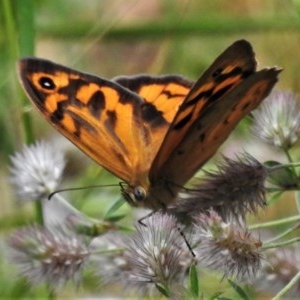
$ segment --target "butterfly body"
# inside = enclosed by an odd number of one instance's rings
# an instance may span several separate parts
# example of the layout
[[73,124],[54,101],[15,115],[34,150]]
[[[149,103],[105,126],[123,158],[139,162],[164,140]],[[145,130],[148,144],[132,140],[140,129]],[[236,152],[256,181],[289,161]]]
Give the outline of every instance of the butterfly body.
[[43,59],[25,58],[21,60],[19,66],[21,82],[30,98],[43,115],[54,127],[88,155],[105,168],[110,171],[129,185],[122,193],[131,205],[150,208],[155,210],[166,207],[175,201],[181,188],[217,150],[241,119],[257,106],[269,93],[276,82],[279,70],[275,68],[256,71],[256,63],[251,45],[244,40],[236,42],[221,54],[202,76],[194,83],[179,76],[174,75],[155,77],[144,75],[132,77],[121,77],[110,80],[79,72]]

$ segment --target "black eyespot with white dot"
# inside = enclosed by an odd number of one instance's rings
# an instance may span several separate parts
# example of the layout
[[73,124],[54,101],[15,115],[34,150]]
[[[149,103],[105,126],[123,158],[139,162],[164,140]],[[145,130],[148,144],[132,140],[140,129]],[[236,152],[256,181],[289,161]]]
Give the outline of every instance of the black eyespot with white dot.
[[57,87],[56,86],[54,82],[51,78],[47,77],[44,76],[39,79],[39,83],[42,88],[49,90],[53,90]]

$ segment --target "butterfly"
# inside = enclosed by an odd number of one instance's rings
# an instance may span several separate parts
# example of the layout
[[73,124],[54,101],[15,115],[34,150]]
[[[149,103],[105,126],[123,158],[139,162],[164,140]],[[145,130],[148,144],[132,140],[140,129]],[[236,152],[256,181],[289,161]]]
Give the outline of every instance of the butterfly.
[[144,75],[121,77],[109,80],[77,71],[44,59],[34,58],[24,58],[19,61],[19,75],[21,83],[30,99],[42,114],[55,128],[95,161],[125,182],[126,186],[121,189],[125,198],[131,205],[155,210],[164,209],[175,202],[184,185],[215,153],[243,117],[255,109],[270,92],[277,81],[280,69],[273,67],[256,71],[256,60],[251,44],[244,39],[235,42],[224,51],[200,77],[195,83],[178,75],[152,76]]

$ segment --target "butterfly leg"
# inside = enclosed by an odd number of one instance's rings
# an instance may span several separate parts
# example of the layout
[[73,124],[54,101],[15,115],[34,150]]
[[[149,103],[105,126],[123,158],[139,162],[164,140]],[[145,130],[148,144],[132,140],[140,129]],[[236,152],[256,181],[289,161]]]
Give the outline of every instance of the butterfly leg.
[[193,257],[194,259],[196,256],[193,250],[192,249],[192,248],[185,235],[182,229],[177,225],[177,229],[182,237],[191,254]]
[[143,221],[148,218],[152,216],[157,212],[155,211],[151,211],[151,212],[140,219],[139,218],[138,223],[145,227],[147,227],[147,226]]
[[[183,231],[178,224],[177,220],[176,222],[177,226],[176,227],[178,231],[183,239],[191,254],[195,259],[196,256],[194,252],[193,252],[192,248],[185,235]],[[138,223],[142,225],[143,226],[147,227],[147,226],[143,221],[148,218],[152,216],[159,211],[151,211],[151,212],[140,219],[139,218]]]

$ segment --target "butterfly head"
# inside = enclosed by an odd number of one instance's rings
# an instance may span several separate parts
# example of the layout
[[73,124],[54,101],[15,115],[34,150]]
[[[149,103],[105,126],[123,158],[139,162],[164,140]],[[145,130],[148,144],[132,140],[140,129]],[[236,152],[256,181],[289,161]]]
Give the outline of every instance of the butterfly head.
[[178,186],[160,185],[156,185],[156,189],[150,186],[148,187],[145,185],[133,185],[135,186],[121,184],[121,191],[124,198],[128,204],[134,207],[146,208],[154,210],[166,209],[168,205],[174,202],[178,193],[179,188]]
[[134,187],[128,186],[125,188],[122,184],[121,186],[121,191],[124,198],[131,206],[138,207],[144,206],[143,204],[147,197],[147,194],[146,189],[139,185]]

